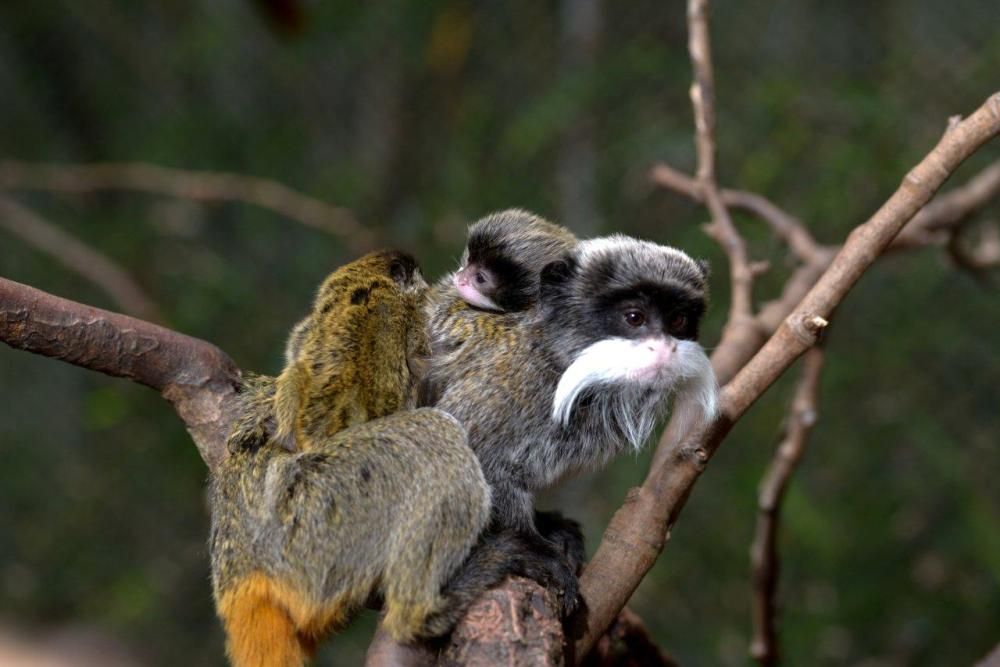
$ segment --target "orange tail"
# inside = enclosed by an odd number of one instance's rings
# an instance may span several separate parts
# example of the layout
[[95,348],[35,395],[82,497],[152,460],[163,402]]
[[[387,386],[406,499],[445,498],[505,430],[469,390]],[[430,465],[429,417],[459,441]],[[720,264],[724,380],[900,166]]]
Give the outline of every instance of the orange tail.
[[313,643],[302,641],[291,618],[283,607],[278,605],[270,595],[261,595],[244,587],[239,592],[227,597],[226,604],[220,605],[220,611],[227,634],[227,651],[233,667],[302,667],[310,656]]

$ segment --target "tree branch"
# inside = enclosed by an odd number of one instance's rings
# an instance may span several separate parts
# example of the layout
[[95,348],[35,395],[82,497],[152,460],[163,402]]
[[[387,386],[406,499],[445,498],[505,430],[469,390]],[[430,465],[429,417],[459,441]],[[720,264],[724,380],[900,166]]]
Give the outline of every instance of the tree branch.
[[[783,239],[802,262],[787,281],[779,297],[764,304],[753,321],[740,328],[741,337],[733,337],[716,347],[712,357],[712,363],[721,384],[728,382],[762,346],[769,336],[775,332],[796,305],[801,301],[830,265],[840,247],[817,244],[800,221],[761,196],[750,192],[723,189],[720,194],[725,204],[748,211],[768,223],[779,237]],[[966,182],[931,202],[916,215],[910,224],[918,222],[924,231],[900,243],[900,238],[909,230],[909,224],[889,246],[892,251],[917,249],[931,245],[945,245],[958,265],[975,273],[996,268],[1000,262],[996,255],[1000,250],[992,240],[992,232],[988,227],[979,243],[969,247],[957,238],[963,228],[961,223],[1000,194],[1000,188],[995,184],[1000,164],[995,163]],[[703,201],[695,179],[663,163],[654,166],[650,173],[653,182],[699,202]],[[935,230],[931,235],[925,230]]]
[[715,142],[714,79],[707,22],[708,0],[688,0],[689,39],[688,46],[693,69],[693,82],[690,89],[696,132],[695,140],[697,156],[697,188],[712,217],[712,221],[704,230],[721,245],[729,260],[731,295],[729,318],[722,334],[722,340],[742,335],[738,330],[752,317],[752,291],[754,275],[762,268],[751,264],[745,242],[733,223],[728,211],[721,199],[716,181],[715,160]]
[[890,248],[894,250],[931,245],[944,245],[972,214],[1000,195],[1000,159],[978,173],[963,186],[945,194],[931,202],[921,210],[891,244]]
[[785,437],[777,447],[771,463],[762,481],[758,502],[758,513],[755,535],[751,550],[753,590],[753,637],[749,653],[762,665],[773,665],[778,662],[779,654],[776,626],[776,606],[775,601],[780,563],[777,548],[777,536],[781,505],[787,486],[803,454],[811,431],[817,420],[817,400],[824,357],[823,349],[818,346],[808,350],[803,360],[802,376],[796,389],[788,414]]
[[58,359],[81,367],[134,381],[157,390],[171,403],[185,424],[206,464],[213,469],[225,453],[224,443],[233,418],[235,387],[240,374],[234,363],[214,345],[144,321],[66,300],[22,284],[0,278],[0,339],[10,347]]
[[576,655],[584,655],[627,601],[662,550],[669,532],[698,477],[733,425],[794,360],[813,344],[830,314],[901,229],[930,198],[963,160],[1000,132],[1000,96],[998,92],[967,119],[950,127],[935,148],[905,177],[897,192],[865,223],[856,228],[820,278],[756,354],[723,389],[720,397],[722,414],[713,425],[699,433],[677,434],[673,424],[668,425],[651,469],[641,487],[631,490],[622,507],[616,512],[595,555],[583,573],[580,585],[589,610],[585,631],[576,643]]
[[125,269],[112,260],[8,197],[0,196],[0,226],[26,243],[53,257],[65,266],[104,291],[127,313],[151,321],[162,322],[163,318],[157,305],[134,280]]
[[[759,194],[740,190],[722,189],[720,193],[722,203],[729,207],[741,209],[751,213],[768,224],[779,238],[783,240],[800,260],[807,263],[817,261],[823,249],[815,240],[802,222]],[[650,179],[657,185],[685,195],[697,202],[704,203],[704,198],[696,180],[664,163],[658,163],[650,170]]]
[[371,249],[376,239],[371,231],[361,226],[351,212],[298,192],[281,183],[268,179],[223,172],[182,170],[141,163],[97,163],[82,165],[43,165],[7,160],[0,163],[0,189],[78,193],[85,193],[103,190],[130,190],[200,201],[222,201],[246,203],[268,209],[295,221],[341,238],[353,252],[361,253]]

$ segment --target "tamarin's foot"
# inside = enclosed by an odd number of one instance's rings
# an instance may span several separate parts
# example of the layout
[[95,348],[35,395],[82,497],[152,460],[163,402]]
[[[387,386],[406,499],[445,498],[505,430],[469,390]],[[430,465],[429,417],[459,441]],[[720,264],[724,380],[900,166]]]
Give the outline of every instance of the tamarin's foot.
[[522,532],[521,537],[524,541],[526,549],[520,560],[521,574],[538,582],[557,595],[562,615],[567,617],[573,614],[579,603],[579,584],[576,574],[579,560],[570,561],[561,545],[553,542],[537,533]]
[[564,555],[574,573],[579,574],[586,559],[584,540],[579,522],[565,517],[559,511],[535,511],[535,523],[536,527],[543,537],[554,543]]

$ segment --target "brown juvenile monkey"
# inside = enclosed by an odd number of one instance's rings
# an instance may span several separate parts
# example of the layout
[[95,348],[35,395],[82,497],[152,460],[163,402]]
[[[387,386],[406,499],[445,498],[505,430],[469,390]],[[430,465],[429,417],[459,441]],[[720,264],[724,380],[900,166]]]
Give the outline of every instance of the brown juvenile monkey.
[[[227,652],[236,667],[266,665],[301,666],[321,638],[341,625],[373,595],[384,599],[386,630],[399,641],[445,634],[472,600],[512,571],[531,573],[531,564],[520,563],[525,546],[516,532],[493,533],[481,541],[483,547],[469,556],[489,518],[490,494],[478,462],[467,445],[465,431],[454,418],[437,409],[410,410],[416,380],[407,359],[427,347],[421,311],[426,286],[410,258],[397,252],[373,253],[334,272],[322,285],[311,314],[293,330],[288,347],[289,364],[277,381],[259,376],[250,379],[244,393],[246,415],[238,421],[229,440],[230,455],[212,475],[210,488],[212,584],[217,608],[227,634]],[[274,417],[286,442],[268,436],[267,421]],[[289,436],[298,451],[287,451]]]
[[536,569],[543,570],[563,590],[565,612],[573,610],[577,588],[573,558],[566,559],[567,542],[548,534],[533,511],[533,494],[576,472],[600,467],[621,451],[642,446],[673,395],[673,409],[681,421],[710,420],[715,416],[717,388],[711,366],[696,337],[707,299],[707,266],[677,249],[617,235],[582,241],[541,269],[536,304],[523,312],[495,314],[470,309],[446,283],[436,285],[430,298],[429,325],[433,355],[430,372],[434,387],[431,404],[456,416],[465,427],[492,491],[492,528],[516,531],[531,545]]
[[312,312],[294,327],[286,347],[286,366],[277,379],[274,398],[275,439],[291,451],[308,449],[311,441],[325,439],[346,427],[398,411],[413,400],[418,378],[410,369],[429,354],[421,305],[428,288],[412,258],[396,252],[390,259],[376,253],[346,265],[327,278],[319,289]]

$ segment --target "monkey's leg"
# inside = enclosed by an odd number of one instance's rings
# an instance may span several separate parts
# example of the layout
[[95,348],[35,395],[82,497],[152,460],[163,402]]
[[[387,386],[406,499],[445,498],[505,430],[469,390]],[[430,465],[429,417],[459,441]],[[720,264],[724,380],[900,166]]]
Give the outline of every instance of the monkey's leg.
[[[542,535],[536,526],[531,493],[507,476],[502,483],[492,485],[493,507],[492,528],[498,533],[506,529],[517,531],[524,546],[524,554],[515,564],[521,570],[513,572],[530,578],[559,594],[563,614],[568,617],[576,609],[579,599],[579,584],[576,574],[582,555],[582,536],[574,537],[566,519],[558,518],[561,528],[554,533],[560,543],[554,542]],[[544,525],[555,528],[556,520],[552,515],[543,513]]]
[[300,639],[296,627],[284,606],[279,604],[271,594],[270,585],[261,577],[255,574],[224,596],[219,605],[219,611],[227,636],[227,652],[234,667],[302,667],[310,656],[310,644],[304,644]]
[[[451,603],[442,594],[442,587],[460,567],[476,540],[487,517],[485,500],[481,500],[479,494],[485,494],[485,488],[471,487],[467,490],[458,490],[453,494],[446,492],[434,500],[440,504],[431,511],[417,516],[406,528],[391,556],[384,578],[387,585],[384,592],[386,613],[383,624],[386,629],[395,639],[404,641],[415,637],[439,635],[451,628],[437,623],[434,632],[427,633],[427,620],[448,609]],[[482,509],[479,513],[468,508],[478,506]]]

